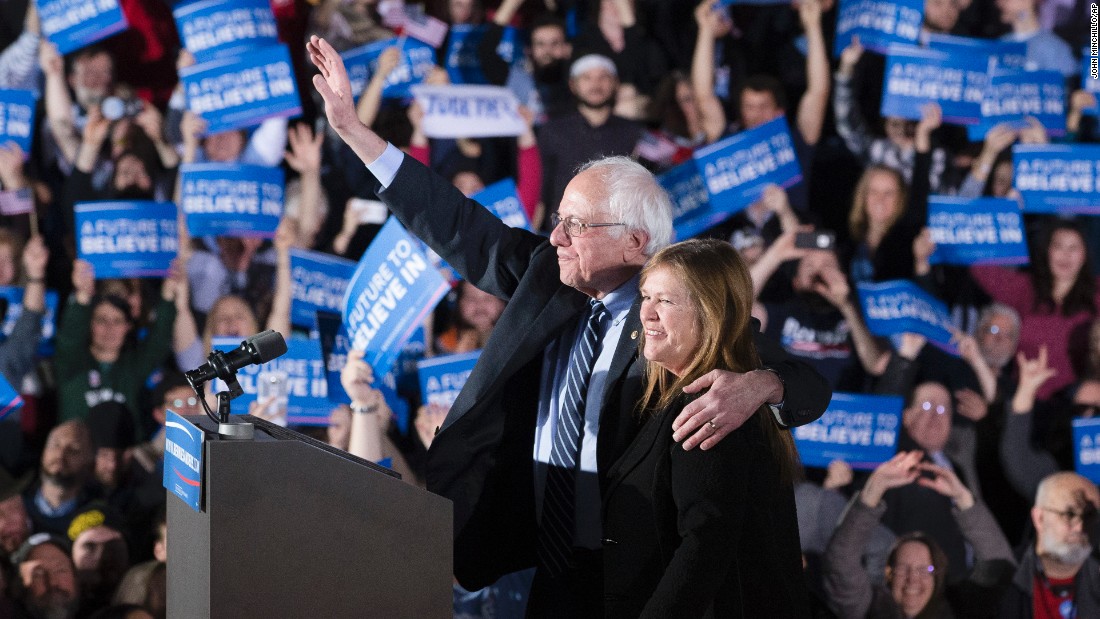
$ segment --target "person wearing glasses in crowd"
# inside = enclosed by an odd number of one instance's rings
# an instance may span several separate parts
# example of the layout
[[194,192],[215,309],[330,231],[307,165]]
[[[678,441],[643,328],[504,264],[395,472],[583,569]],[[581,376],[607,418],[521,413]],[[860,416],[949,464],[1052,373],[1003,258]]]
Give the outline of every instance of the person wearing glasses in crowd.
[[1100,506],[1100,492],[1091,481],[1073,472],[1062,471],[1048,476],[1039,485],[1030,516],[1035,529],[1035,543],[1027,547],[1020,559],[1018,567],[1001,600],[1001,617],[1051,619],[1100,617],[1100,563],[1094,551],[1096,543],[1097,510]]
[[[852,500],[828,545],[825,556],[825,588],[838,617],[869,619],[975,617],[995,617],[997,598],[1015,566],[1010,547],[988,509],[959,479],[950,469],[924,460],[921,450],[899,452],[874,470],[861,491]],[[952,504],[951,513],[973,551],[975,564],[963,581],[954,583],[948,581],[948,558],[933,538],[924,531],[913,531],[900,536],[888,555],[883,584],[875,585],[860,561],[863,548],[874,526],[887,510],[887,490],[916,486],[941,496]]]
[[[462,391],[434,439],[429,455],[427,489],[454,501],[455,577],[467,589],[483,588],[508,573],[537,565],[527,612],[529,617],[595,617],[604,612],[600,490],[608,469],[635,436],[642,421],[632,412],[643,387],[636,346],[642,330],[638,312],[638,275],[647,259],[671,240],[671,205],[665,192],[646,169],[625,157],[610,157],[586,165],[566,186],[550,238],[506,226],[500,219],[374,133],[357,119],[347,72],[336,50],[314,36],[306,48],[320,72],[312,81],[323,98],[329,124],[367,166],[376,182],[375,192],[401,222],[479,289],[509,301]],[[708,391],[686,406],[672,427],[685,449],[710,449],[767,403],[777,406],[771,411],[786,425],[808,423],[822,414],[831,390],[810,367],[790,359],[776,343],[756,338],[764,369],[741,372],[714,370],[686,387],[689,392]]]

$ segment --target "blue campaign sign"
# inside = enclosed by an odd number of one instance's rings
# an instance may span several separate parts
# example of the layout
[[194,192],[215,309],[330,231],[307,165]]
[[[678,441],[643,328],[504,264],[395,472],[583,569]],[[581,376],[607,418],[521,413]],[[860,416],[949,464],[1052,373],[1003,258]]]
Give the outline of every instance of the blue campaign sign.
[[825,468],[832,460],[841,459],[855,469],[872,469],[893,457],[896,452],[898,435],[904,402],[902,397],[835,392],[828,407],[821,417],[812,423],[794,428],[793,435],[800,459],[805,466]]
[[853,36],[858,36],[862,45],[866,48],[884,54],[891,43],[915,44],[918,39],[924,8],[924,0],[841,0],[838,7],[834,56],[839,57],[844,48],[848,46]]
[[1066,95],[1064,78],[1059,71],[1035,71],[1007,70],[993,73],[985,90],[981,105],[981,122],[968,128],[968,136],[973,141],[982,141],[990,128],[999,123],[1007,123],[1016,128],[1028,127],[1027,116],[1033,117],[1039,121],[1050,136],[1060,136],[1065,134]]
[[[250,365],[237,370],[237,378],[245,393],[232,401],[233,414],[247,414],[249,406],[257,397],[259,383],[269,372],[281,372],[286,374],[287,406],[287,419],[290,424],[307,425],[327,425],[333,402],[328,401],[328,388],[325,367],[319,340],[294,337],[287,340],[288,352],[262,365]],[[225,352],[238,348],[242,340],[235,338],[214,338],[212,342],[213,348]],[[215,389],[220,391],[227,388],[223,381],[215,380]]]
[[291,321],[295,325],[313,329],[315,321],[317,311],[338,313],[343,309],[342,302],[348,283],[357,266],[355,262],[319,252],[297,249],[290,249],[290,262],[292,286]]
[[12,142],[16,143],[24,153],[24,159],[30,154],[34,127],[36,103],[37,99],[33,91],[25,90],[0,89],[0,146]]
[[187,505],[197,512],[202,510],[202,497],[204,432],[174,411],[168,409],[165,425],[165,451],[162,484],[172,494],[178,497]]
[[1069,144],[1019,145],[1013,146],[1014,186],[1024,199],[1024,211],[1030,213],[1067,213],[1100,214],[1100,145]]
[[1015,200],[999,198],[963,198],[947,196],[931,196],[928,201],[928,226],[936,248],[930,259],[931,263],[967,265],[978,264],[1021,265],[1030,262],[1020,206]]
[[868,329],[875,335],[888,336],[909,332],[923,335],[932,343],[952,354],[958,354],[955,346],[951,343],[953,324],[946,305],[908,280],[894,280],[872,284],[860,284],[856,287]]
[[1009,41],[958,36],[936,33],[927,33],[926,38],[927,46],[932,49],[945,52],[954,55],[964,55],[982,57],[992,61],[989,69],[1023,69],[1026,63],[1026,53],[1027,43],[1022,41]]
[[780,117],[753,129],[742,132],[695,151],[693,156],[709,196],[709,208],[716,213],[725,213],[727,217],[747,207],[759,198],[770,183],[788,188],[803,178],[794,146],[785,117]]
[[392,216],[379,232],[361,259],[349,285],[343,303],[345,324],[354,349],[365,351],[364,358],[376,373],[383,374],[392,369],[403,345],[449,289],[449,285],[429,263],[417,243]]
[[172,12],[184,46],[199,63],[235,54],[249,49],[277,45],[278,41],[277,25],[268,0],[198,0],[177,5]]
[[0,420],[17,411],[22,407],[24,403],[22,398],[18,392],[7,382],[3,375],[0,375]]
[[1075,472],[1089,479],[1095,483],[1100,483],[1100,417],[1072,419]]
[[345,64],[351,84],[351,91],[356,101],[363,92],[377,68],[379,57],[385,49],[397,45],[401,51],[401,60],[387,78],[383,90],[383,97],[403,99],[411,96],[409,86],[421,83],[435,66],[435,50],[428,44],[413,38],[402,37],[378,41],[343,52],[341,56]]
[[117,0],[36,0],[42,34],[57,46],[59,53],[64,55],[122,31],[129,27]]
[[[53,356],[53,340],[56,329],[56,319],[58,304],[58,292],[48,289],[45,296],[46,310],[42,322],[40,339],[38,349],[39,356],[46,357]],[[0,287],[0,297],[7,302],[7,311],[3,316],[0,325],[0,332],[5,340],[14,330],[16,322],[23,312],[23,303],[24,289],[20,287]]]
[[104,201],[79,203],[74,207],[77,235],[77,257],[92,263],[96,279],[135,277],[163,277],[167,275],[170,263],[178,252],[177,211],[175,203],[147,201]]
[[484,84],[488,82],[480,69],[481,64],[478,54],[478,48],[487,29],[486,25],[460,24],[451,25],[448,44],[444,59],[444,66],[453,84]]
[[917,120],[921,118],[920,107],[929,102],[940,103],[945,123],[972,124],[978,122],[981,113],[982,97],[988,81],[988,58],[980,55],[953,54],[942,51],[910,46],[896,45],[889,47],[880,110],[882,115]]
[[723,210],[711,210],[709,195],[694,159],[675,166],[657,177],[657,181],[669,195],[673,206],[673,225],[676,240],[686,240],[727,219],[732,214]]
[[506,224],[511,227],[531,230],[524,207],[518,198],[516,184],[512,179],[508,178],[488,186],[480,192],[472,196],[472,199],[483,205],[495,214]]
[[185,164],[180,167],[180,207],[185,215],[188,229],[192,236],[224,236],[273,238],[283,213],[284,203],[284,173],[281,168],[245,164],[202,163],[198,164]]
[[449,408],[454,402],[474,367],[481,351],[435,357],[419,360],[417,364],[422,404],[437,404]]
[[301,113],[301,102],[288,50],[285,45],[277,45],[247,51],[194,66],[182,71],[180,76],[189,110],[203,117],[207,124],[207,133],[215,133],[258,125],[268,118],[296,116]]

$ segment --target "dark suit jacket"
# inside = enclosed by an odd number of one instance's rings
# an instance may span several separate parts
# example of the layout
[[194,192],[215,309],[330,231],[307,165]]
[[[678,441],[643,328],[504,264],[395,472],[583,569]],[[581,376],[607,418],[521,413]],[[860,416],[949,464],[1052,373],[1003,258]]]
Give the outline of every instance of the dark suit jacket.
[[712,449],[685,451],[672,438],[671,424],[686,403],[683,397],[647,422],[622,457],[608,471],[604,501],[604,577],[605,617],[749,617],[797,618],[809,616],[808,596],[803,578],[793,487],[780,479],[779,469],[761,426],[772,421],[763,416],[751,419]]
[[[588,296],[560,282],[556,251],[547,238],[507,226],[490,211],[463,196],[452,185],[411,158],[405,157],[392,183],[377,194],[404,225],[479,289],[509,301],[467,381],[430,448],[427,475],[427,489],[454,501],[455,576],[464,587],[474,589],[489,585],[503,574],[534,566],[537,527],[535,511],[533,452],[541,369],[545,347],[576,324],[587,307]],[[640,395],[641,366],[635,362],[641,329],[636,302],[625,325],[610,369],[598,436],[598,471],[606,471],[629,443],[638,429],[630,414]],[[777,343],[756,338],[761,359],[780,374],[787,386],[785,408],[793,424],[807,423],[821,416],[832,394],[824,379],[808,366],[789,358]],[[612,395],[619,406],[608,409]]]

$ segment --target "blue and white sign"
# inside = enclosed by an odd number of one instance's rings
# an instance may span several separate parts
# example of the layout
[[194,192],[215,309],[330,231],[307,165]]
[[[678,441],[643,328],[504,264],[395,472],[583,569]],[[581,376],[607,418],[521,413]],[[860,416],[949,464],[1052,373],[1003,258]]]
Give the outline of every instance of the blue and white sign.
[[780,117],[753,129],[742,132],[695,151],[693,156],[709,196],[709,208],[714,212],[724,212],[727,217],[745,208],[760,198],[766,186],[773,184],[788,188],[801,180],[802,176],[793,141],[785,117]]
[[284,174],[281,168],[246,164],[200,163],[182,165],[180,169],[180,207],[185,215],[188,229],[192,236],[224,236],[273,238],[283,213],[284,203]]
[[12,141],[23,151],[25,159],[30,155],[34,126],[36,103],[37,99],[32,91],[24,90],[0,89],[0,146]]
[[1028,264],[1029,258],[1020,207],[1016,200],[986,197],[969,199],[947,196],[931,196],[928,201],[928,227],[936,248],[930,259],[931,263],[966,265],[977,264],[1019,265]]
[[889,48],[880,112],[884,115],[916,120],[921,118],[920,106],[934,101],[941,106],[944,122],[960,124],[970,124],[978,122],[981,111],[983,93],[988,82],[988,58],[978,55],[955,54],[924,48],[896,45]]
[[[53,340],[56,330],[56,319],[58,304],[58,292],[51,290],[46,290],[45,303],[46,310],[42,319],[41,334],[38,349],[39,356],[46,357],[53,355]],[[24,289],[20,287],[0,287],[0,297],[7,301],[7,311],[0,326],[0,332],[5,340],[14,330],[16,322],[23,312],[23,305]]]
[[884,54],[891,43],[915,44],[918,39],[924,8],[924,0],[841,0],[838,7],[834,56],[839,57],[844,48],[848,46],[853,36],[858,36],[862,45],[866,48]]
[[1100,214],[1100,145],[1064,144],[1027,145],[1013,145],[1014,185],[1024,199],[1024,211],[1031,213],[1069,213]]
[[321,311],[339,314],[343,308],[342,303],[349,281],[357,266],[355,262],[319,252],[292,248],[290,252],[290,263],[292,286],[291,309],[291,320],[294,325],[312,329],[315,325],[316,312]]
[[906,280],[893,280],[874,284],[860,284],[856,287],[868,329],[875,335],[888,336],[910,332],[919,334],[946,351],[958,355],[957,350],[951,342],[953,326],[950,314],[945,304],[920,288],[913,282]]
[[417,362],[422,403],[439,405],[450,408],[465,384],[479,357],[481,350],[467,353],[448,355],[423,359]]
[[423,110],[422,129],[428,138],[453,138],[510,137],[522,135],[527,129],[527,124],[519,112],[519,101],[510,89],[499,86],[477,85],[453,85],[438,86],[416,85],[410,89]]
[[184,46],[199,63],[236,54],[250,49],[278,45],[277,26],[269,0],[199,0],[175,6],[173,13]]
[[1075,472],[1089,479],[1095,483],[1100,483],[1100,417],[1072,419]]
[[[327,378],[319,340],[294,337],[287,340],[288,352],[262,365],[250,365],[237,370],[237,378],[245,394],[232,400],[233,414],[246,414],[251,403],[257,399],[259,381],[264,374],[270,372],[284,372],[287,377],[287,420],[289,424],[306,425],[327,425],[329,414],[333,405],[328,399]],[[212,343],[214,349],[228,352],[241,346],[240,338],[213,338]],[[220,380],[215,380],[215,389],[219,391],[226,389],[226,385]]]
[[990,69],[1024,69],[1026,62],[1026,53],[1027,43],[1022,41],[1010,41],[958,36],[936,33],[927,33],[926,38],[927,46],[932,49],[945,52],[954,55],[978,56],[987,58],[991,62]]
[[168,410],[165,425],[165,451],[162,484],[172,494],[178,497],[187,505],[197,512],[202,510],[203,452],[205,435],[199,428],[172,410]]
[[117,0],[36,0],[42,34],[57,46],[59,53],[64,55],[122,31],[129,27]]
[[828,407],[819,419],[807,425],[796,427],[792,431],[800,459],[805,466],[824,468],[833,460],[843,460],[855,469],[872,469],[895,456],[904,402],[902,397],[835,392]]
[[513,228],[518,228],[530,231],[530,224],[525,210],[518,197],[516,185],[513,179],[509,178],[490,185],[470,198],[483,205],[495,214],[507,225]]
[[379,374],[387,373],[392,369],[403,345],[449,289],[449,285],[430,264],[413,239],[392,216],[379,232],[361,259],[349,285],[343,303],[345,324],[354,350],[365,351],[364,360]]
[[996,72],[992,75],[983,97],[981,107],[981,121],[978,125],[967,128],[971,141],[981,141],[993,126],[1003,122],[1017,128],[1026,128],[1028,124],[1024,117],[1030,116],[1038,120],[1052,137],[1065,135],[1066,94],[1063,74],[1056,71],[1030,71],[1013,70]]
[[190,111],[201,116],[207,123],[208,134],[258,125],[268,118],[296,116],[301,113],[301,102],[288,50],[283,44],[248,51],[193,66],[182,71],[180,77]]
[[96,279],[136,277],[163,277],[167,275],[170,263],[178,252],[177,211],[175,203],[146,201],[105,201],[79,203],[74,207],[77,236],[77,257],[93,264]]
[[444,66],[453,84],[484,84],[488,82],[482,72],[478,49],[487,29],[486,25],[460,24],[451,25],[449,40],[444,58]]
[[429,44],[407,37],[401,37],[378,41],[343,52],[341,56],[345,64],[351,85],[351,91],[357,100],[377,70],[380,55],[387,48],[398,45],[401,52],[401,60],[386,79],[383,89],[383,97],[403,99],[410,96],[410,86],[421,83],[431,72],[435,66],[435,51]]
[[0,420],[17,411],[22,407],[24,403],[22,398],[18,392],[12,387],[2,375],[0,375]]
[[696,235],[728,218],[733,213],[720,210],[711,210],[708,192],[694,160],[690,160],[670,169],[657,177],[658,183],[666,190],[672,202],[675,236],[676,240],[685,240]]

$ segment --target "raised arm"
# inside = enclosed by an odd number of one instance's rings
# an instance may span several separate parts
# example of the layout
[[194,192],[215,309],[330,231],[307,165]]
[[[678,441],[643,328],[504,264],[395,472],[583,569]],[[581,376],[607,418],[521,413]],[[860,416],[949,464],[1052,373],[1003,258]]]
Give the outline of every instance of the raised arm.
[[694,13],[698,29],[691,69],[691,81],[696,103],[701,116],[701,122],[708,144],[717,141],[726,130],[727,120],[724,109],[714,90],[714,72],[715,34],[718,29],[720,18],[718,0],[703,0],[696,8]]
[[1006,478],[1019,495],[1031,500],[1042,478],[1059,470],[1057,462],[1050,453],[1033,445],[1031,438],[1034,405],[1038,391],[1044,383],[1055,375],[1056,371],[1048,365],[1046,348],[1044,344],[1035,359],[1028,359],[1021,353],[1016,354],[1019,371],[1019,380],[1015,396],[1009,403],[1009,413],[1006,418],[1000,446],[1000,459]]
[[70,164],[75,160],[80,141],[75,125],[72,108],[73,102],[66,81],[64,62],[55,45],[48,41],[42,41],[39,50],[39,61],[45,77],[44,95],[47,124],[59,148],[61,155]]
[[315,133],[307,125],[299,123],[290,128],[288,135],[289,149],[286,153],[285,158],[289,166],[299,173],[301,190],[297,217],[298,233],[293,243],[297,246],[307,248],[312,247],[317,234],[322,224],[321,205],[324,195],[321,179],[322,146],[324,137],[323,131]]
[[799,102],[797,122],[798,128],[806,144],[815,145],[820,139],[825,118],[829,94],[829,83],[830,71],[824,36],[821,24],[822,5],[821,0],[802,0],[797,4],[799,16],[805,32],[808,47],[806,62],[807,88]]
[[386,80],[399,63],[401,58],[400,48],[392,46],[387,48],[380,54],[376,70],[361,95],[356,109],[359,120],[368,127],[373,125],[381,108],[382,96]]
[[826,268],[821,273],[821,280],[813,285],[814,290],[840,311],[849,327],[851,336],[859,359],[865,371],[872,376],[879,376],[885,371],[891,352],[889,348],[883,345],[882,341],[872,335],[864,322],[861,308],[851,299],[851,288],[845,275],[837,268]]
[[873,140],[861,113],[858,100],[853,90],[853,83],[856,66],[864,51],[857,36],[853,36],[851,42],[842,52],[836,74],[833,95],[833,106],[837,132],[851,152],[865,162]]

